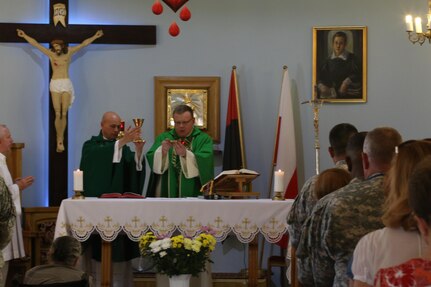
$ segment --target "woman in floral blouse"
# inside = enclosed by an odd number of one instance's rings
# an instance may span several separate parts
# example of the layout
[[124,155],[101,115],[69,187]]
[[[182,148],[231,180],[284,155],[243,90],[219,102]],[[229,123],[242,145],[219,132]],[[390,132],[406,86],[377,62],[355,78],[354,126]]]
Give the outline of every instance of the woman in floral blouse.
[[431,156],[428,156],[419,164],[409,180],[409,204],[414,213],[414,217],[417,223],[420,233],[426,244],[425,249],[422,254],[422,258],[417,258],[411,259],[406,262],[396,266],[383,269],[380,269],[376,276],[374,284],[376,286],[384,287],[388,286],[395,287],[431,286],[431,207]]

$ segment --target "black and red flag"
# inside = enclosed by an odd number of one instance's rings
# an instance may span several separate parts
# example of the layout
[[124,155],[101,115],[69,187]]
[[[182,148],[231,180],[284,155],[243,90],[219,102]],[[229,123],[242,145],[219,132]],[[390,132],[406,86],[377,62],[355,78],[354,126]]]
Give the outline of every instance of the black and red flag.
[[231,77],[227,112],[226,121],[225,140],[224,144],[223,165],[223,170],[241,169],[246,167],[244,151],[243,139],[241,121],[239,102],[239,97],[236,74],[236,67],[234,66],[232,70]]

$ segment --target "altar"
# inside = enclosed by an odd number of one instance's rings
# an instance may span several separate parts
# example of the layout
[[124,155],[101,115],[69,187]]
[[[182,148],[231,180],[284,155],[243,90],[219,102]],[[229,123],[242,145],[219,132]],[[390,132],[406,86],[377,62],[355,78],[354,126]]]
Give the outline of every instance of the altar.
[[83,243],[94,233],[99,234],[103,240],[102,247],[102,286],[111,286],[111,243],[121,232],[126,234],[131,241],[139,241],[140,236],[151,230],[157,235],[170,236],[176,231],[190,237],[197,235],[203,227],[211,229],[218,243],[222,241],[230,234],[234,234],[240,242],[249,244],[248,257],[248,286],[253,287],[257,286],[258,260],[258,234],[262,234],[266,241],[273,243],[278,242],[287,230],[286,217],[294,200],[274,201],[269,199],[207,200],[195,198],[179,198],[175,199],[163,198],[129,199],[110,199],[88,198],[82,200],[67,199],[62,201],[59,211],[56,225],[55,236],[72,235]]

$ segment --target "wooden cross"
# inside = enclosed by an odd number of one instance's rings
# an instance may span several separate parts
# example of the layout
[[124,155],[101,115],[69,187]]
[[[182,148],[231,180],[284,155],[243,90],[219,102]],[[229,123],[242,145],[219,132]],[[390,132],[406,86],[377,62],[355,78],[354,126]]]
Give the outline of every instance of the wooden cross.
[[[67,43],[79,43],[93,35],[99,30],[103,30],[104,35],[95,41],[96,44],[125,44],[156,45],[156,27],[153,25],[142,26],[122,25],[69,25],[68,21],[69,9],[69,0],[49,0],[50,14],[50,24],[0,23],[0,42],[6,42],[10,43],[25,42],[23,38],[18,37],[16,29],[21,29],[40,43],[48,43],[55,39],[59,39],[63,40]],[[67,152],[60,153],[56,152],[56,132],[54,124],[55,114],[51,100],[49,100],[49,206],[59,206],[62,200],[67,197],[67,183],[68,177],[67,160]],[[54,4],[63,3],[67,12],[65,19],[65,27],[60,23],[54,24],[53,16],[54,14]],[[66,128],[64,140],[64,145],[67,151],[68,142],[67,133]],[[50,67],[50,75],[48,81],[50,80],[52,72]]]

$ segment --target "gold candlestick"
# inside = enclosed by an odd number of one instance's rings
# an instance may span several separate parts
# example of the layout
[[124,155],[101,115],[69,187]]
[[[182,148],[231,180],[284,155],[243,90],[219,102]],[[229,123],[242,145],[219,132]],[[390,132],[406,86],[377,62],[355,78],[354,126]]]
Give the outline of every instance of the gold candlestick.
[[74,194],[75,193],[72,198],[73,199],[85,199],[85,196],[81,193],[84,191],[80,190],[74,190]]
[[281,191],[275,191],[272,200],[283,201],[285,200],[284,195],[283,197],[283,192]]

